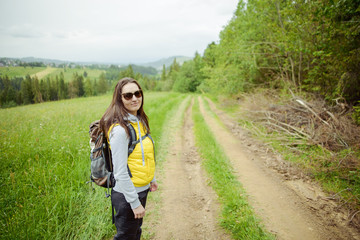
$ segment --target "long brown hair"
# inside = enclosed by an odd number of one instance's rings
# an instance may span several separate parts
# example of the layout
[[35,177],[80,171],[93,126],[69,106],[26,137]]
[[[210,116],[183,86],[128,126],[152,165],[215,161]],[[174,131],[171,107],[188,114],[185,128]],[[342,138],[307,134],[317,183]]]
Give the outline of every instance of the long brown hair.
[[[126,131],[128,136],[129,136],[128,128],[125,126],[129,123],[123,118],[129,114],[125,107],[122,100],[122,90],[125,85],[129,83],[135,83],[139,88],[141,90],[139,83],[134,79],[126,77],[119,81],[115,87],[112,100],[109,106],[102,117],[100,121],[101,127],[106,135],[107,135],[109,129],[111,125],[117,123],[121,125]],[[144,97],[143,95],[141,105],[138,111],[137,110],[137,115],[140,120],[145,126],[148,133],[150,133],[150,128],[148,122],[148,118],[143,109]]]

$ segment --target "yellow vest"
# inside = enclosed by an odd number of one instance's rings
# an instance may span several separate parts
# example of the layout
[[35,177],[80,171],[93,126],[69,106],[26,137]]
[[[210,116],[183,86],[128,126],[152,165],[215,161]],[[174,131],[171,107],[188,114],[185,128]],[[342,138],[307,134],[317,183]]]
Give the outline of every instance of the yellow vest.
[[[147,136],[142,142],[144,150],[144,166],[143,164],[141,146],[140,142],[136,145],[133,151],[128,158],[128,164],[130,171],[132,175],[131,179],[135,187],[141,187],[149,184],[154,177],[155,171],[155,164],[154,145],[152,140]],[[136,140],[139,140],[139,136],[138,127],[137,123],[129,122],[135,130],[136,134]],[[141,122],[139,122],[140,126],[141,136],[146,136],[146,129]],[[120,124],[114,124],[109,128],[108,137],[113,127]]]

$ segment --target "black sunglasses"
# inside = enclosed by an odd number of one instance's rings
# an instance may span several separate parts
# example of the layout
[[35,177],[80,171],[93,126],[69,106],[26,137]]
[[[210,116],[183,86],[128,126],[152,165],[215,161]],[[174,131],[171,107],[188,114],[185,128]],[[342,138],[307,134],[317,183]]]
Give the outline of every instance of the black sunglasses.
[[127,100],[128,100],[132,99],[135,94],[136,99],[137,98],[143,97],[142,96],[142,90],[139,90],[132,93],[130,92],[127,93],[123,93],[122,96]]

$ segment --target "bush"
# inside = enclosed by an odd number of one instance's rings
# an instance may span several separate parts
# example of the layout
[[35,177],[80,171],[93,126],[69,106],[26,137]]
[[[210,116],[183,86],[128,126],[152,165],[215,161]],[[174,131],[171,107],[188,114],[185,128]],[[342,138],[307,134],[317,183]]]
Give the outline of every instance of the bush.
[[357,125],[360,125],[360,105],[360,101],[358,101],[358,103],[359,105],[357,106],[352,107],[354,108],[354,114],[353,112],[352,117]]
[[8,101],[10,102],[6,102],[1,105],[1,108],[7,108],[16,107],[17,105],[15,101]]

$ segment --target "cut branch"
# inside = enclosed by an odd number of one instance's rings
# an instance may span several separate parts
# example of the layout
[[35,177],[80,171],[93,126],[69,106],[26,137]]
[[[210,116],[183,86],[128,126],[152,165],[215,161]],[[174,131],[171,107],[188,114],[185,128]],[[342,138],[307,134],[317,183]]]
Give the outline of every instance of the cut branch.
[[303,106],[307,109],[312,113],[316,116],[314,117],[316,117],[328,126],[330,126],[330,124],[324,120],[314,111],[301,100],[300,99],[296,99],[296,103],[297,102]]

